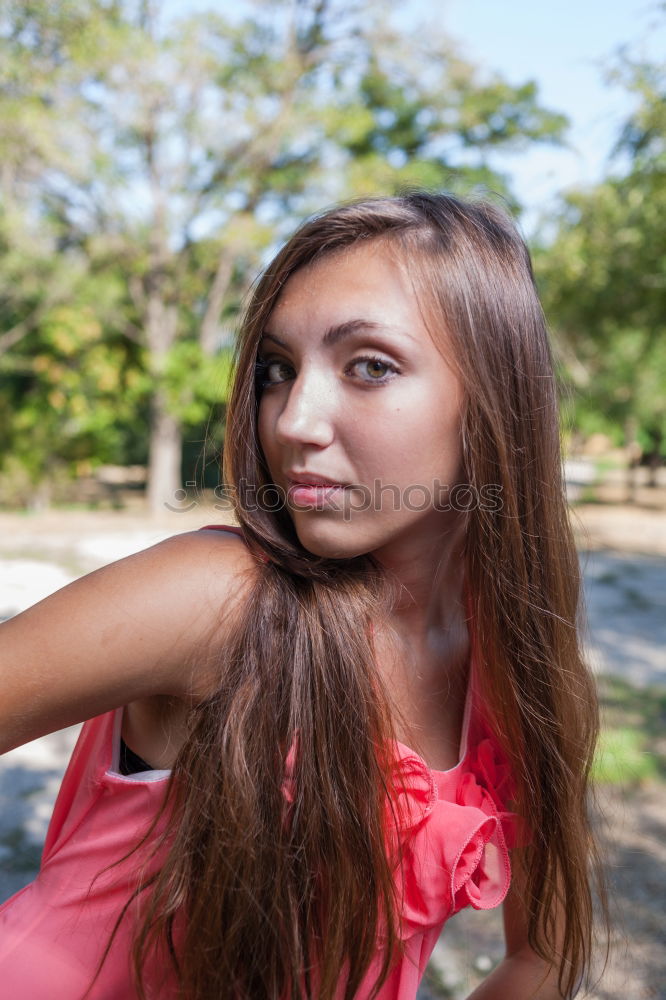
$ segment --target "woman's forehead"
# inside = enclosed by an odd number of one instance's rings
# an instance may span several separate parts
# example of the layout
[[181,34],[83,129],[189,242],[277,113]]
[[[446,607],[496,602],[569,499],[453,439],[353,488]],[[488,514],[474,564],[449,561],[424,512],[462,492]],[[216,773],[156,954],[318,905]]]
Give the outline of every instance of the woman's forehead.
[[448,355],[451,341],[444,319],[438,311],[425,308],[421,297],[417,296],[410,271],[404,258],[389,240],[375,239],[356,243],[320,256],[293,272],[285,283],[274,307],[264,325],[262,333],[278,340],[307,337],[315,334],[330,346],[336,341],[336,328],[355,328],[355,332],[373,333],[403,344],[406,349],[420,346],[430,353],[433,349],[442,356]]
[[293,272],[285,283],[271,312],[266,327],[299,313],[311,314],[323,311],[339,313],[343,322],[353,317],[345,315],[362,309],[368,319],[383,322],[388,320],[390,312],[412,313],[418,308],[411,284],[395,258],[380,241],[374,240],[367,243],[357,244],[320,256]]

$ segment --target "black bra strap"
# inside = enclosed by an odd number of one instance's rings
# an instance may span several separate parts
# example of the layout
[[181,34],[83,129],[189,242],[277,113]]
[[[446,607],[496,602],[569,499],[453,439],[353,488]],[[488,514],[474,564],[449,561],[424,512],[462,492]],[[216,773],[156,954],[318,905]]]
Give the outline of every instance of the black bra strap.
[[119,773],[125,776],[145,771],[153,771],[155,769],[127,746],[122,737],[120,742],[119,765]]

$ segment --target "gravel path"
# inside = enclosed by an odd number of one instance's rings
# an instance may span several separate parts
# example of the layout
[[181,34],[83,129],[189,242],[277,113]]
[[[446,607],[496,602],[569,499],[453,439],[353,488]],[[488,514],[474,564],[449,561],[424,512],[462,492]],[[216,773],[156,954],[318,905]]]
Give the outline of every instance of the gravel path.
[[[592,664],[599,673],[618,676],[640,687],[666,684],[666,515],[657,511],[592,507],[578,509],[578,531],[589,621],[587,644]],[[666,952],[663,926],[666,895],[666,800],[663,784],[656,782],[641,787],[605,789],[600,831],[613,892],[613,943],[611,961],[602,979],[590,996],[595,1000],[666,1000]],[[37,516],[0,515],[0,619],[13,615],[85,572],[154,543],[170,535],[224,518],[213,509],[169,514],[156,523],[128,513],[50,513]],[[0,902],[34,877],[53,801],[79,727],[74,727],[14,750],[0,759]],[[420,1000],[447,997],[462,1000],[501,957],[502,941],[500,915],[493,911],[487,913],[465,912],[450,922],[435,952],[432,975],[422,988]]]

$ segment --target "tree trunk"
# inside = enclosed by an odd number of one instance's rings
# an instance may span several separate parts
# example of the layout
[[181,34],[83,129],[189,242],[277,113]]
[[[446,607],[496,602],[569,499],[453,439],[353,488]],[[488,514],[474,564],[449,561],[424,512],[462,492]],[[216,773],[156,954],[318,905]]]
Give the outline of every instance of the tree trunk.
[[630,416],[625,420],[625,442],[627,458],[626,502],[630,504],[635,503],[637,498],[638,476],[639,463],[641,454],[641,449],[637,438],[638,426],[637,420]]
[[663,433],[660,427],[655,427],[650,429],[650,437],[651,441],[650,450],[648,456],[648,475],[647,486],[651,489],[656,489],[658,485],[658,472],[663,463],[662,453],[663,437]]
[[179,423],[167,410],[164,392],[157,390],[151,402],[151,421],[149,451],[148,492],[148,503],[150,514],[156,516],[168,509],[167,504],[178,509],[177,491],[181,488],[181,471],[182,435]]
[[151,418],[149,448],[148,491],[148,510],[154,517],[164,512],[167,504],[177,505],[177,492],[181,487],[182,434],[179,420],[169,412],[167,397],[162,382],[166,360],[169,351],[176,339],[177,329],[177,313],[174,306],[166,304],[159,289],[148,296],[147,311],[146,338],[149,349],[149,366],[155,386],[151,402]]

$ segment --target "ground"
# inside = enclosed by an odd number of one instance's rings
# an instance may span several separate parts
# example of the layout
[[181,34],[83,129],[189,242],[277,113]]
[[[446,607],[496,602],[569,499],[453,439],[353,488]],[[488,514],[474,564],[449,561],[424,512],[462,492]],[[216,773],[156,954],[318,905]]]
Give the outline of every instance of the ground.
[[[666,893],[666,751],[664,731],[666,704],[666,517],[659,505],[627,506],[581,503],[574,515],[585,580],[589,628],[586,641],[590,658],[600,679],[605,715],[604,751],[597,768],[599,798],[596,819],[611,889],[612,947],[608,969],[589,995],[596,1000],[666,1000],[666,953],[663,928]],[[139,513],[70,511],[28,515],[0,514],[0,619],[18,612],[82,573],[178,532],[224,519],[224,513],[198,506],[187,512],[166,512],[161,521],[149,521]],[[52,735],[9,753],[0,760],[0,901],[34,877],[53,800],[77,731],[73,729]],[[437,948],[420,998],[464,998],[501,957],[502,939],[498,912],[465,912],[448,924]]]

